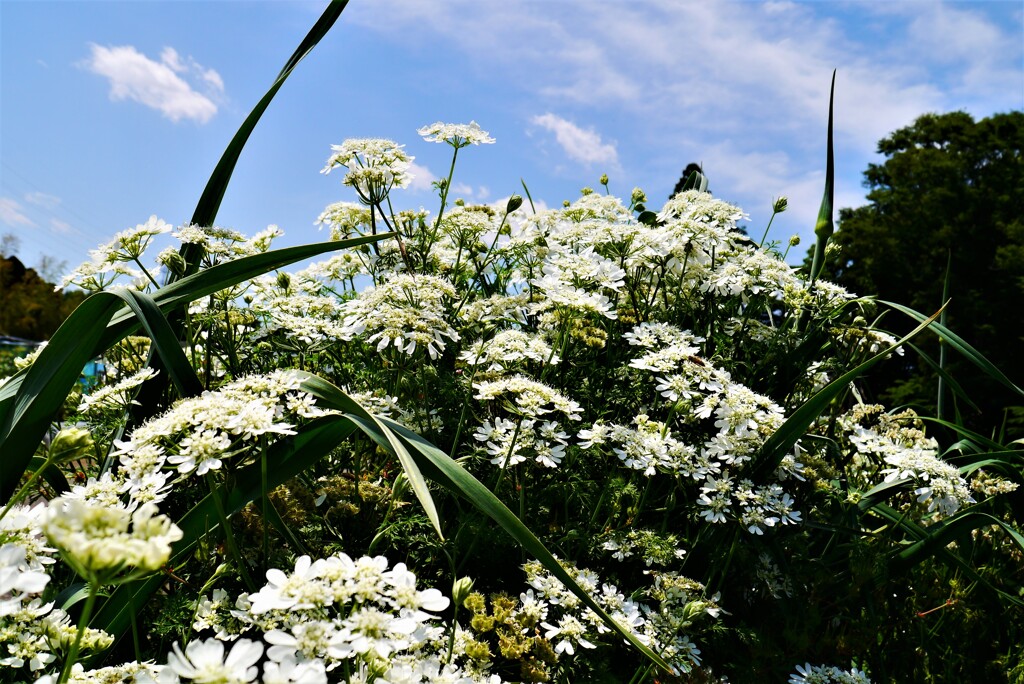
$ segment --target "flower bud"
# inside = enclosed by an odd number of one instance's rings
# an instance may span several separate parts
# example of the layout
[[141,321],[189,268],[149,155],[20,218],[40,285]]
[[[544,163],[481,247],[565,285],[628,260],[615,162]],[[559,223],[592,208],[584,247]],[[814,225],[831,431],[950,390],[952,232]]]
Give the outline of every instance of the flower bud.
[[462,606],[472,591],[474,580],[468,577],[463,577],[458,579],[453,583],[452,594],[454,604],[457,608]]
[[182,276],[185,272],[186,268],[186,264],[185,260],[177,251],[172,248],[159,255],[158,259],[170,272],[176,276]]
[[773,202],[773,213],[781,213],[785,211],[788,207],[788,198],[785,196],[781,196]]
[[792,247],[799,245],[801,241],[801,239],[799,235],[794,234],[789,240],[789,245]]
[[281,289],[286,291],[289,290],[291,278],[289,274],[285,272],[280,272],[277,277],[276,283]]
[[593,189],[589,187],[585,187],[581,189],[581,194],[582,196],[586,196],[594,193]]
[[647,201],[647,197],[644,191],[638,187],[633,189],[631,196],[631,200],[633,204],[638,204],[643,203]]
[[609,178],[607,174],[602,174],[598,182],[602,185],[607,186],[609,182]]
[[58,432],[51,442],[49,449],[50,457],[57,463],[66,463],[81,458],[93,455],[94,443],[91,433],[87,429],[76,427],[67,427]]
[[521,196],[513,194],[509,198],[506,205],[506,213],[511,213],[517,210],[523,203],[523,199]]

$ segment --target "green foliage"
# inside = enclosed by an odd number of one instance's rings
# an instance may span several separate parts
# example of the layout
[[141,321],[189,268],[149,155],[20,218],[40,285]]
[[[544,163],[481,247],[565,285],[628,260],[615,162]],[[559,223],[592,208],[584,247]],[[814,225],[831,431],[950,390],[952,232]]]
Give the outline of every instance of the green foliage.
[[[0,650],[37,631],[65,629],[44,600],[70,607],[79,628],[32,644],[66,682],[78,653],[99,652],[87,665],[167,659],[172,643],[204,640],[190,657],[225,637],[250,654],[267,675],[278,659],[310,667],[309,680],[385,680],[464,674],[475,682],[650,682],[778,681],[809,660],[865,669],[878,681],[997,681],[997,669],[1021,666],[1005,653],[1020,646],[1024,588],[1021,443],[984,436],[959,422],[864,403],[863,377],[929,328],[947,340],[950,350],[1018,396],[1021,389],[958,333],[901,304],[886,304],[912,321],[899,340],[866,320],[877,303],[787,266],[783,255],[755,244],[735,227],[741,210],[708,195],[702,174],[656,213],[638,188],[627,202],[589,190],[561,209],[529,214],[518,196],[499,207],[447,204],[459,150],[494,141],[474,123],[429,125],[420,135],[455,148],[437,214],[393,210],[389,197],[409,160],[394,141],[360,138],[336,147],[332,162],[361,201],[327,207],[331,242],[271,250],[272,231],[250,238],[211,225],[244,142],[292,69],[328,31],[346,3],[331,3],[230,144],[206,187],[179,253],[157,257],[172,273],[163,285],[151,277],[145,291],[96,287],[25,370],[0,385],[0,468],[3,580]],[[142,261],[145,244],[163,225],[155,219],[105,247],[110,262]],[[74,389],[85,358],[107,354],[111,381],[80,398]],[[827,179],[819,225],[819,257],[831,236],[831,115]],[[61,556],[40,580],[45,537]],[[39,521],[16,503],[50,499]],[[941,362],[938,372],[962,401],[965,390]],[[25,658],[9,661],[13,678],[34,670]],[[278,270],[316,256],[328,257],[293,274]],[[416,589],[416,576],[453,592]]]
[[[85,297],[85,293],[80,291],[56,292],[52,283],[46,282],[34,269],[26,268],[14,255],[0,256],[0,336],[5,335],[36,341],[47,341],[63,321]],[[0,377],[4,374],[0,368]]]
[[[951,281],[947,326],[978,349],[1018,385],[1024,384],[1024,357],[1019,352],[1024,336],[1024,318],[1017,314],[1024,295],[1024,114],[1012,111],[977,121],[964,112],[929,114],[878,142],[886,161],[870,165],[865,174],[869,205],[855,209],[843,209],[824,275],[856,292],[871,293],[928,314],[941,306],[948,262]],[[869,384],[871,394],[897,404],[912,404],[930,412],[935,410],[938,385],[933,369],[926,363],[910,355],[888,364]],[[1021,401],[987,375],[978,373],[959,359],[951,358],[947,369],[978,407],[977,412],[962,401],[956,403],[967,424],[987,433],[1001,429],[1005,406],[1020,406]],[[922,338],[918,343],[932,359],[939,360],[939,338]],[[908,330],[912,324],[901,317],[889,315],[884,324],[897,332]],[[1018,421],[1011,433],[1020,436],[1024,427]]]

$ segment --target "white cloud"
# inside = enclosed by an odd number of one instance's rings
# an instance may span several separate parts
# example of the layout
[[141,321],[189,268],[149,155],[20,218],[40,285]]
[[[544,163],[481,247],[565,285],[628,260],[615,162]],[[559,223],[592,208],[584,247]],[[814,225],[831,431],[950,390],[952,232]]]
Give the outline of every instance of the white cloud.
[[61,198],[39,191],[34,191],[24,195],[25,202],[47,209],[52,209],[58,206],[61,202]]
[[437,177],[425,166],[412,162],[409,164],[409,171],[412,177],[411,181],[407,188],[413,191],[428,191],[432,190],[432,183],[436,181]]
[[[213,69],[206,70],[189,57],[185,62],[173,48],[165,47],[158,62],[150,59],[130,45],[106,47],[92,44],[90,57],[84,62],[87,69],[108,79],[110,83],[110,99],[115,100],[133,100],[158,111],[176,123],[184,118],[205,124],[218,112],[218,106],[210,96],[223,91],[223,81]],[[190,76],[206,85],[207,94],[197,92],[183,76]]]
[[22,207],[18,202],[10,198],[0,198],[0,222],[9,226],[35,226],[34,222],[22,213]]
[[463,197],[465,198],[472,197],[474,193],[472,186],[466,184],[457,182],[452,184],[450,192],[451,196],[456,197]]
[[584,129],[561,117],[551,113],[532,117],[531,122],[554,133],[556,140],[569,158],[590,166],[597,164],[606,165],[613,168],[618,168],[618,154],[614,143],[607,143],[603,141],[599,133],[592,129]]
[[57,218],[51,218],[50,225],[53,231],[62,234],[71,234],[76,232],[70,224]]

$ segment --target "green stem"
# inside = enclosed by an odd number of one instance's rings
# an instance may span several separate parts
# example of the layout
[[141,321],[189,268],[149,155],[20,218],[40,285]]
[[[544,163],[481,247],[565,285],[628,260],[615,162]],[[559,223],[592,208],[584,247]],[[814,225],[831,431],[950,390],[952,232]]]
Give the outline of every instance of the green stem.
[[75,639],[71,646],[67,657],[64,663],[59,677],[58,684],[64,684],[68,679],[71,673],[72,666],[77,660],[82,638],[89,622],[95,603],[99,588],[94,582],[90,582],[88,595],[80,617]]
[[160,285],[137,257],[133,257],[133,259],[140,268],[144,274],[154,286],[158,290],[160,289]]
[[772,223],[775,216],[778,212],[774,211],[766,227],[766,229],[758,245],[759,248],[763,247],[764,243],[766,239]]
[[441,205],[438,216],[435,222],[432,240],[436,239],[437,232],[439,231],[442,219],[446,208],[448,196],[450,189],[459,148],[455,147],[451,165],[445,185],[442,190]]
[[50,467],[54,462],[53,456],[49,454],[43,465],[37,470],[33,472],[29,479],[17,493],[9,501],[0,514],[0,520],[3,519],[14,505],[27,495],[28,491],[39,477],[41,473]]
[[261,468],[261,491],[263,518],[261,521],[262,533],[262,544],[263,566],[264,570],[269,569],[269,533],[267,517],[267,513],[270,505],[268,495],[268,482],[267,449],[266,438],[264,435],[261,439],[261,452],[260,456]]
[[207,472],[206,477],[207,481],[219,520],[221,528],[224,532],[225,544],[238,566],[239,572],[244,582],[252,593],[258,590],[248,570],[246,563],[238,547],[214,478],[212,472]]

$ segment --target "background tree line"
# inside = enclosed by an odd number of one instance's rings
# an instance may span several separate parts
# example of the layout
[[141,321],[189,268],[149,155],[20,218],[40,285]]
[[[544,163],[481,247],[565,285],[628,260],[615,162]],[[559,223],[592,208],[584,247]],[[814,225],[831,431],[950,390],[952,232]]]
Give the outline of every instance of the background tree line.
[[[886,161],[870,165],[864,175],[868,204],[855,209],[842,209],[822,276],[860,295],[876,294],[880,299],[899,303],[929,315],[941,307],[948,276],[947,327],[980,351],[1019,386],[1024,384],[1024,125],[1024,113],[1015,111],[975,121],[968,113],[926,114],[880,141],[877,149]],[[1005,426],[1019,437],[1024,427],[1024,413],[1018,396],[956,354],[949,354],[945,368],[953,379],[946,384],[947,421],[959,417],[969,426],[988,434]],[[866,380],[869,394],[889,406],[911,405],[936,414],[939,373],[920,355],[909,350],[903,357],[895,357]],[[902,334],[915,326],[906,316],[890,311],[881,318],[880,327]],[[940,359],[939,339],[930,335],[920,337],[913,343],[935,363]]]
[[85,297],[82,291],[55,291],[55,285],[47,280],[56,276],[61,266],[48,262],[46,278],[33,268],[28,268],[14,255],[19,241],[12,236],[6,234],[0,242],[0,336],[10,336],[35,341],[47,341],[64,320]]

